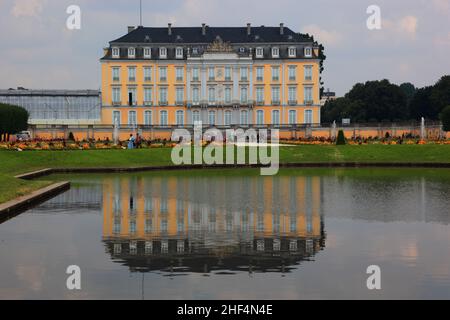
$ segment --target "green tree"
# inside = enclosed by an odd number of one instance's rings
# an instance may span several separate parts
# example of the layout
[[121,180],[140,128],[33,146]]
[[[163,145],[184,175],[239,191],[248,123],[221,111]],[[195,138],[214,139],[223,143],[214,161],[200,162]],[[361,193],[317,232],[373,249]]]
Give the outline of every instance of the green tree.
[[430,98],[430,102],[433,110],[435,112],[434,119],[438,119],[440,113],[446,106],[450,105],[450,75],[442,77],[433,87]]
[[336,145],[345,145],[346,143],[346,141],[343,130],[339,130],[338,135],[336,141]]
[[410,118],[417,120],[423,117],[430,119],[436,119],[436,111],[434,110],[430,100],[433,87],[429,86],[427,87],[421,88],[417,90],[413,98],[410,103],[409,107],[410,111]]
[[28,120],[29,116],[28,112],[24,108],[17,106],[5,104],[0,103],[0,136],[8,139],[10,134],[14,134],[27,129],[28,125]]
[[443,109],[440,114],[440,120],[442,121],[443,125],[443,130],[446,131],[450,131],[450,105],[449,105],[444,108]]
[[405,95],[407,100],[407,104],[409,104],[413,98],[415,94],[417,89],[416,88],[412,83],[406,82],[407,83],[403,83],[399,86],[402,91]]

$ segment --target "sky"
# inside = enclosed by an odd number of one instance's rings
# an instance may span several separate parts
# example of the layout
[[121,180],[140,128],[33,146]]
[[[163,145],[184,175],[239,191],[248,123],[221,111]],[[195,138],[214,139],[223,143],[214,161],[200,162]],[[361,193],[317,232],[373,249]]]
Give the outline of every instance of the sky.
[[[211,26],[245,26],[248,22],[255,26],[278,26],[281,22],[296,32],[310,33],[325,46],[326,59],[323,72],[324,87],[336,92],[339,97],[349,91],[355,83],[373,80],[389,79],[393,83],[411,82],[418,87],[434,84],[442,76],[450,73],[450,0],[317,0],[313,1],[284,0],[143,0],[143,26],[165,27],[169,22],[175,26],[200,26],[203,22]],[[32,89],[99,89],[101,80],[99,60],[108,42],[126,34],[128,25],[139,25],[139,0],[0,0],[0,89],[21,86]],[[81,30],[70,30],[65,26],[69,15],[65,12],[70,5],[78,5],[81,10]],[[366,23],[370,15],[366,9],[371,5],[378,5],[381,15],[381,29],[369,30]]]

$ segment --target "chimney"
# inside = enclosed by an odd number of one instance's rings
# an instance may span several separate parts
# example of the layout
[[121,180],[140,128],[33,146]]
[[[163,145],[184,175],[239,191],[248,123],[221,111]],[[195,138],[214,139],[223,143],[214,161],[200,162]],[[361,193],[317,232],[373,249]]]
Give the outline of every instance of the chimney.
[[250,36],[251,34],[251,24],[249,23],[247,23],[247,35]]
[[172,24],[170,23],[168,23],[168,35],[171,36],[172,34]]
[[206,24],[204,23],[202,23],[202,35],[205,36],[206,34]]
[[132,32],[135,28],[134,26],[128,26],[128,33]]
[[284,23],[280,23],[280,35],[284,35]]

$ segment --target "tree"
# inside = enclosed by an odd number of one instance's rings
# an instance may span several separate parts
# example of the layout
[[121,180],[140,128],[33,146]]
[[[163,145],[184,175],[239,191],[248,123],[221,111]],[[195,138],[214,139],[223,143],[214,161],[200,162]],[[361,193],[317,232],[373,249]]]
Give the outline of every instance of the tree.
[[442,121],[443,125],[443,130],[446,131],[450,131],[450,105],[449,105],[444,108],[443,109],[440,114],[440,120]]
[[322,121],[330,123],[334,121],[341,122],[343,118],[351,118],[355,121],[359,121],[363,117],[358,113],[359,107],[358,103],[354,102],[349,99],[344,97],[345,98],[338,98],[334,100],[328,100],[325,104],[321,110],[321,117]]
[[409,107],[410,111],[410,119],[419,119],[423,117],[430,119],[436,119],[436,111],[434,110],[430,99],[433,88],[431,85],[427,87],[421,88],[417,90],[413,98],[410,103]]
[[430,101],[432,108],[435,112],[434,118],[437,119],[440,113],[446,106],[450,105],[450,75],[442,77],[433,87],[430,98]]
[[0,136],[4,136],[6,140],[9,140],[9,135],[14,134],[27,129],[28,125],[28,121],[29,115],[28,111],[21,107],[12,105],[4,104],[0,103]]
[[406,82],[407,83],[403,83],[399,86],[402,91],[405,94],[407,101],[408,106],[415,94],[417,89],[416,88],[412,83]]
[[336,142],[336,145],[345,145],[346,143],[346,142],[343,130],[339,130]]

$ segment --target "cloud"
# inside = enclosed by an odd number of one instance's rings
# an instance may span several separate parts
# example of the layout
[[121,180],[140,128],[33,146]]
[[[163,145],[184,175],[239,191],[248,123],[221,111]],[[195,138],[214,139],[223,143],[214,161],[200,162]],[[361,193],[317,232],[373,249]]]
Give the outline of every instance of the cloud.
[[400,31],[405,33],[411,37],[415,38],[417,30],[418,19],[414,16],[406,16],[400,20],[398,25]]
[[314,36],[314,39],[323,44],[326,46],[338,46],[342,41],[343,37],[339,32],[335,31],[329,31],[325,30],[314,24],[310,25],[309,25],[302,28],[302,32],[305,33],[309,33],[309,34]]
[[440,12],[448,14],[450,14],[450,0],[433,0],[432,2],[434,7]]
[[12,15],[16,17],[22,17],[20,16],[29,17],[34,17],[40,15],[46,2],[46,0],[15,0],[14,5],[11,11]]
[[403,17],[398,20],[382,19],[382,29],[386,29],[385,30],[384,34],[399,37],[406,38],[412,40],[414,40],[416,37],[418,26],[418,18],[412,15],[408,15]]
[[446,35],[440,36],[442,35],[436,36],[435,36],[433,40],[434,40],[434,44],[437,46],[446,46],[450,45],[450,33],[449,31]]

